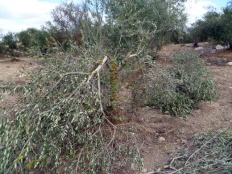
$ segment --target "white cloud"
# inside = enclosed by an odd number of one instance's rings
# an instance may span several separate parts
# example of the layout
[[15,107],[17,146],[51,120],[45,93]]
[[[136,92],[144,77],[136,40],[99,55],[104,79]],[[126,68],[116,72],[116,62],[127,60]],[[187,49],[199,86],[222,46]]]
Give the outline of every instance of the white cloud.
[[187,0],[186,4],[185,5],[185,13],[187,13],[188,20],[187,25],[188,26],[189,26],[193,23],[198,19],[202,18],[204,14],[208,11],[207,8],[207,7],[211,6],[216,7],[216,6],[217,5],[212,2],[208,0]]
[[[55,7],[60,4],[50,2],[35,0],[0,0],[0,30],[3,30],[3,34],[9,31],[14,32],[18,32],[25,29],[33,27],[36,28],[40,28],[43,24],[44,26],[45,22],[51,20],[51,16],[50,14],[51,10],[55,8]],[[188,22],[187,25],[189,26],[198,19],[202,17],[207,11],[206,7],[211,6],[217,7],[215,6],[217,5],[213,3],[209,0],[187,0],[187,2],[185,5],[186,8],[185,13],[187,13],[188,18]],[[79,3],[83,0],[75,0],[73,1]],[[59,1],[62,2],[62,0]]]
[[58,4],[56,3],[47,2],[36,0],[0,0],[0,29],[2,29],[4,33],[8,32],[9,31],[14,32],[18,32],[25,29],[33,27],[34,28],[40,28],[43,24],[44,26],[45,22],[51,20],[51,16],[50,14],[51,10],[55,8]]

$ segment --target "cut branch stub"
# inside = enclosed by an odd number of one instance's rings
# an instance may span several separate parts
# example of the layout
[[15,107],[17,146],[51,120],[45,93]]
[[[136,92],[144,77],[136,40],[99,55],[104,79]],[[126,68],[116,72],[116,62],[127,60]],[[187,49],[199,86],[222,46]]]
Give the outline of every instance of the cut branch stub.
[[87,78],[87,83],[89,83],[93,76],[99,72],[103,66],[107,61],[108,59],[106,55],[104,58],[95,70],[90,73],[88,79]]

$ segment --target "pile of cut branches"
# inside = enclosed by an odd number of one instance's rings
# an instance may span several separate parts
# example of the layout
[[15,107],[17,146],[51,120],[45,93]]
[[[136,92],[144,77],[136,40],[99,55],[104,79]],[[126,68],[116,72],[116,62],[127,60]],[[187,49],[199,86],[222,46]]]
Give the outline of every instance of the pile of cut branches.
[[198,107],[200,101],[212,101],[217,99],[217,93],[213,78],[211,76],[209,71],[205,65],[205,62],[198,57],[197,55],[189,53],[177,53],[171,57],[173,63],[167,68],[160,67],[156,66],[154,68],[150,68],[145,79],[145,82],[143,83],[138,82],[136,90],[140,89],[143,96],[135,96],[136,103],[144,103],[145,105],[158,107],[164,112],[168,112],[172,115],[186,119],[191,112],[193,108]]
[[196,136],[192,142],[189,147],[188,147],[182,152],[172,159],[169,165],[165,167],[162,171],[157,171],[157,173],[162,174],[162,173],[175,174],[194,173],[192,174],[199,173],[217,173],[232,174],[232,136],[228,133],[232,131],[232,126],[228,127],[228,128],[220,130],[216,132],[214,131],[210,131],[200,136]]
[[97,67],[91,66],[96,60],[90,59],[86,57],[80,57],[76,58],[69,55],[65,57],[48,58],[43,61],[44,66],[37,69],[31,77],[30,82],[25,86],[16,88],[15,91],[19,91],[23,93],[22,100],[5,117],[1,119],[0,126],[0,173],[29,173],[30,171],[47,172],[76,173],[111,173],[114,168],[137,164],[142,167],[142,163],[139,152],[136,146],[136,139],[131,130],[122,126],[118,126],[111,123],[106,113],[107,105],[111,97],[110,95],[102,95],[104,91],[110,88],[106,82],[108,71],[104,69],[107,59],[106,55]]

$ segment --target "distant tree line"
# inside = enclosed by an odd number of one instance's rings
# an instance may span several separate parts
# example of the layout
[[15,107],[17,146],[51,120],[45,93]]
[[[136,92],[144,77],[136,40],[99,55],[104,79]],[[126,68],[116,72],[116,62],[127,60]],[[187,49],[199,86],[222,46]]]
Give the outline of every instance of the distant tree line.
[[29,28],[29,29],[22,31],[18,33],[14,33],[10,32],[2,36],[2,38],[0,44],[0,54],[3,55],[14,56],[12,57],[23,55],[30,52],[30,49],[39,50],[40,50],[43,52],[47,46],[47,39],[49,35],[50,34],[46,31],[42,29],[43,30],[39,30],[34,28]]
[[[172,0],[167,2],[160,0],[156,2],[136,0],[136,2],[130,0],[126,2],[111,0],[89,0],[81,4],[76,4],[72,2],[64,2],[57,7],[52,12],[52,21],[47,22],[45,26],[41,29],[30,28],[18,33],[9,33],[1,36],[0,47],[0,55],[9,54],[15,56],[14,50],[20,51],[16,55],[33,53],[45,54],[54,51],[69,51],[75,48],[87,47],[95,45],[99,45],[103,48],[109,46],[121,51],[126,50],[133,45],[135,49],[139,39],[143,38],[144,44],[152,51],[157,53],[163,44],[167,43],[194,42],[214,40],[230,44],[230,48],[232,48],[232,1],[229,2],[222,12],[218,12],[211,8],[202,18],[197,21],[190,27],[186,29],[186,16],[183,12],[184,8],[183,3],[186,0]],[[140,32],[147,31],[144,33]]]
[[178,43],[183,35],[184,28],[186,21],[186,15],[183,14],[184,8],[183,3],[186,0],[178,0],[162,1],[164,0],[150,1],[138,0],[134,1],[130,0],[125,2],[116,0],[87,0],[81,4],[76,4],[72,2],[64,2],[54,9],[51,14],[52,16],[52,21],[47,22],[45,26],[41,29],[30,28],[18,33],[9,33],[3,36],[0,45],[0,54],[4,55],[9,49],[22,51],[23,53],[34,50],[44,53],[48,51],[53,51],[53,48],[59,48],[59,51],[69,51],[74,48],[89,47],[95,45],[99,45],[103,48],[110,47],[111,49],[120,50],[123,52],[132,46],[135,48],[140,44],[139,40],[143,40],[144,46],[153,51],[157,52],[165,42],[173,41]]
[[200,19],[195,22],[189,29],[188,27],[188,31],[185,36],[185,42],[189,42],[210,41],[215,41],[220,42],[225,44],[229,43],[230,45],[231,50],[232,48],[232,1],[231,1],[227,3],[227,6],[222,9],[222,12],[218,12],[213,8],[212,8],[204,15],[203,19]]

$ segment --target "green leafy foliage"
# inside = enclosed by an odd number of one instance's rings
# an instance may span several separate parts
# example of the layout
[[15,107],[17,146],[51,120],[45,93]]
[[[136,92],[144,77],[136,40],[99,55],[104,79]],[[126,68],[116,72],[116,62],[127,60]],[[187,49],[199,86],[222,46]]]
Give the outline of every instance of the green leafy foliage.
[[197,103],[198,102],[202,100],[207,101],[211,101],[215,99],[216,95],[216,89],[215,89],[213,80],[210,76],[208,69],[205,66],[204,60],[200,59],[197,55],[186,53],[181,53],[183,54],[178,54],[174,55],[171,59],[173,60],[173,67],[169,70],[175,75],[175,79],[176,78],[182,82],[182,89],[178,89],[190,97],[190,99]]
[[0,43],[0,54],[5,56],[8,57],[12,57],[13,59],[19,55],[21,53],[15,50],[18,48],[17,42],[17,38],[15,33],[12,33],[10,32],[2,36],[2,41]]
[[[119,73],[124,74],[129,69],[131,74],[139,69],[143,71],[146,67],[144,61],[150,62],[154,53],[152,48],[161,47],[165,33],[175,28],[177,21],[183,17],[182,4],[185,0],[157,1],[119,1],[111,0],[107,1],[101,0],[94,1],[86,0],[82,7],[72,3],[64,3],[53,11],[53,23],[49,23],[47,30],[52,37],[48,38],[48,42],[56,51],[52,56],[44,59],[42,66],[35,70],[27,86],[18,87],[14,91],[23,93],[22,101],[1,120],[0,129],[0,140],[1,144],[0,155],[0,173],[28,173],[34,170],[39,172],[82,173],[114,173],[114,169],[126,167],[136,163],[140,169],[142,165],[141,157],[137,148],[135,136],[130,126],[114,125],[112,120],[120,116],[117,105],[118,92],[120,88]],[[44,44],[44,37],[33,30],[28,30],[18,35],[25,45],[31,44],[37,46]],[[101,59],[105,56],[109,60],[104,64]],[[94,71],[100,64],[100,70]],[[153,40],[157,35],[158,41]],[[82,44],[78,44],[80,39]]]
[[164,74],[157,77],[149,83],[149,86],[146,91],[148,96],[146,103],[146,105],[151,106],[157,106],[164,112],[168,111],[171,115],[183,117],[185,117],[190,113],[192,106],[192,102],[189,98],[182,94],[177,92],[176,89],[177,86],[180,85],[180,81],[165,73],[167,73],[168,72],[164,72]]
[[17,57],[21,55],[28,55],[33,56],[35,55],[48,53],[49,47],[47,40],[50,37],[47,31],[43,30],[33,29],[35,28],[29,28],[28,30],[22,31],[18,33],[9,33],[5,35],[2,37],[2,41],[0,43],[0,54],[15,57]]
[[160,173],[217,173],[232,174],[232,166],[231,153],[232,147],[231,145],[232,137],[230,133],[231,129],[231,125],[229,128],[217,131],[210,131],[205,133],[201,135],[196,136],[191,143],[187,148],[176,155],[171,161],[171,162],[166,169],[161,170]]
[[126,166],[133,163],[141,165],[141,159],[135,143],[135,138],[130,131],[121,127],[116,128],[107,118],[104,111],[104,107],[102,100],[106,100],[108,96],[101,96],[101,90],[98,82],[100,77],[93,77],[90,82],[87,81],[88,73],[90,68],[88,63],[94,61],[85,57],[81,57],[77,59],[69,58],[65,60],[56,57],[47,59],[44,63],[46,66],[39,68],[31,78],[30,85],[18,88],[16,91],[22,91],[24,95],[22,102],[18,104],[17,109],[10,112],[8,116],[14,115],[15,118],[11,120],[5,119],[1,119],[0,134],[0,140],[1,144],[0,155],[0,173],[9,173],[20,172],[27,173],[36,169],[41,172],[57,171],[64,173],[93,173],[110,172],[119,165]]
[[17,43],[16,45],[17,41],[16,43],[16,38],[14,33],[9,33],[5,35],[2,40],[4,41],[2,42],[10,48],[8,49],[16,49],[17,47]]
[[23,50],[23,51],[32,56],[37,55],[39,54],[37,53],[44,54],[48,53],[49,49],[50,49],[48,43],[48,39],[50,36],[48,32],[44,30],[40,30],[32,28],[29,28],[29,29],[19,32],[17,35],[19,41],[22,45],[24,49]]
[[221,42],[230,43],[231,43],[232,35],[232,22],[231,24],[232,11],[231,4],[230,6],[229,2],[225,8],[224,7],[221,13],[215,11],[215,9],[211,9],[205,14],[203,19],[197,20],[189,30],[189,37],[191,37],[191,40],[196,42],[201,41],[208,41],[213,40]]
[[174,62],[167,70],[163,70],[157,71],[151,70],[148,74],[147,82],[142,86],[145,88],[144,95],[143,99],[146,105],[153,106],[157,106],[164,112],[168,111],[171,115],[186,118],[193,108],[201,101],[211,101],[216,99],[216,90],[214,86],[213,79],[209,75],[208,71],[204,64],[204,61],[200,59],[195,55],[190,53],[177,53],[170,59]]
[[4,45],[5,44],[1,42],[0,45],[0,55],[2,55],[3,54],[5,50]]

